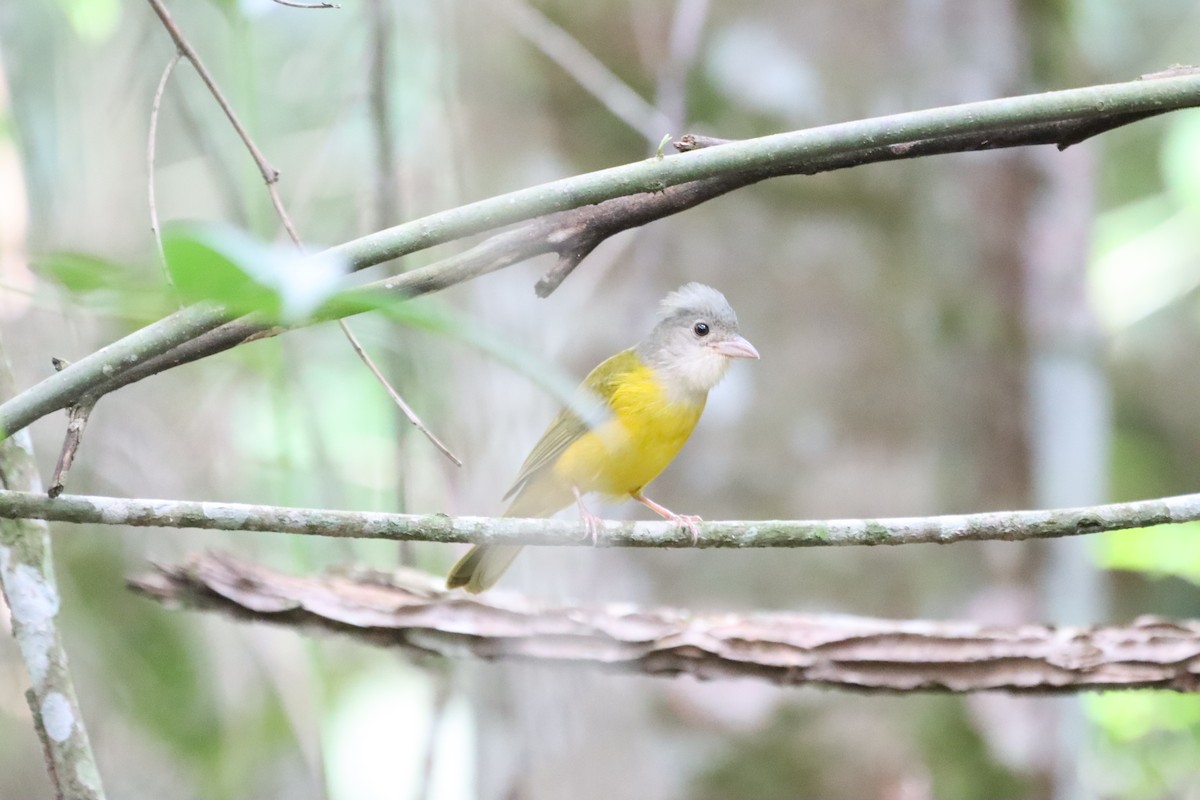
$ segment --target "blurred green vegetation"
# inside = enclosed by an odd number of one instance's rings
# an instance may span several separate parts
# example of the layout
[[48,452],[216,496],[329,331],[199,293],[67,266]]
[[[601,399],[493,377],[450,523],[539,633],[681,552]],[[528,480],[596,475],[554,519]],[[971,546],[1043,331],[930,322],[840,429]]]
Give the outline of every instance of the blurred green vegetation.
[[[1117,397],[1117,420],[1111,469],[1113,499],[1131,499],[1194,492],[1200,477],[1199,453],[1195,436],[1180,436],[1180,426],[1195,427],[1164,408],[1164,394],[1189,392],[1196,387],[1195,370],[1183,353],[1200,344],[1200,251],[1195,234],[1200,216],[1200,114],[1190,110],[1167,118],[1158,158],[1135,173],[1129,160],[1114,158],[1108,170],[1130,184],[1095,221],[1089,283],[1097,312],[1111,338]],[[1184,796],[1200,782],[1200,703],[1197,698],[1166,692],[1112,692],[1087,697],[1085,707],[1095,729],[1098,762],[1114,797],[1149,798]],[[1157,591],[1133,594],[1133,598],[1157,597],[1159,608],[1140,610],[1194,616],[1200,613],[1200,524],[1155,527],[1097,538],[1093,551],[1098,564],[1160,585]],[[1137,601],[1123,596],[1117,601],[1122,610],[1138,614]],[[1124,581],[1123,592],[1136,592],[1137,582]],[[1169,585],[1162,581],[1168,576],[1183,579]],[[1150,391],[1147,380],[1153,380],[1158,391]],[[1176,370],[1184,380],[1169,380]]]
[[[545,262],[517,267],[413,304],[334,291],[337,264],[293,282],[296,262],[251,159],[186,63],[178,68],[162,101],[156,179],[173,289],[158,262],[145,203],[146,128],[153,90],[173,48],[148,6],[136,0],[34,0],[0,6],[0,325],[24,385],[47,374],[49,356],[76,358],[189,300],[210,298],[298,322],[330,303],[362,303],[355,329],[406,398],[468,464],[458,471],[412,431],[330,325],[288,333],[127,388],[98,405],[71,482],[73,492],[492,514],[518,462],[576,376],[641,334],[660,295],[688,279],[722,287],[765,359],[715,391],[696,439],[655,488],[674,506],[712,517],[872,516],[1013,507],[1036,497],[1028,457],[1026,269],[1039,221],[1063,241],[1089,242],[1085,312],[1096,338],[1050,342],[1050,349],[1102,363],[1111,405],[1110,492],[1115,500],[1193,491],[1200,480],[1200,328],[1200,112],[1174,114],[1114,132],[1064,153],[981,153],[887,165],[760,185],[602,246],[547,303],[530,291]],[[1049,798],[1069,795],[1112,798],[1187,797],[1200,780],[1200,710],[1192,696],[1141,692],[1087,696],[1085,728],[1072,742],[1051,699],[936,697],[875,698],[717,684],[551,677],[521,665],[443,664],[163,609],[124,592],[121,576],[199,548],[228,548],[287,570],[313,571],[348,563],[445,569],[451,549],[287,537],[65,527],[55,530],[67,639],[110,797],[305,798],[441,797]],[[167,3],[282,177],[279,188],[307,243],[337,243],[378,227],[382,193],[393,192],[403,219],[544,180],[644,157],[652,147],[517,32],[500,5],[424,0],[387,4],[385,110],[373,105],[372,0],[307,12],[261,0]],[[706,13],[694,56],[677,75],[687,111],[677,130],[740,137],[908,109],[1136,76],[1196,57],[1200,10],[1192,1],[956,2],[554,3],[534,4],[646,99],[671,95],[674,13]],[[781,608],[1020,623],[1052,614],[1035,586],[1041,550],[966,547],[801,553],[529,553],[510,582],[553,600],[667,602],[703,609]],[[1094,622],[1200,612],[1198,529],[1194,524],[1099,537],[1091,551],[1111,579],[1110,610],[1095,609]],[[11,640],[0,640],[0,798],[43,796],[47,786],[21,695],[24,677]],[[51,420],[32,431],[48,474],[62,433]],[[397,170],[380,174],[379,129],[390,129]],[[407,259],[399,269],[431,262],[453,247]]]

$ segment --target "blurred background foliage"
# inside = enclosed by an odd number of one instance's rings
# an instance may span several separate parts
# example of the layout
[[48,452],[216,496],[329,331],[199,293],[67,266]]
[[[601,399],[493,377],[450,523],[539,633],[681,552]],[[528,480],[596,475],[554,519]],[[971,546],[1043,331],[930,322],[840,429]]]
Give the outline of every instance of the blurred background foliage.
[[[764,359],[732,370],[680,460],[657,483],[656,497],[676,509],[715,518],[903,515],[1088,503],[1193,491],[1200,480],[1200,239],[1200,114],[1189,111],[1141,123],[1070,149],[966,154],[769,182],[605,243],[549,301],[531,291],[549,261],[521,265],[425,299],[410,311],[356,317],[353,325],[407,399],[467,464],[458,470],[411,430],[331,325],[260,342],[143,382],[104,399],[93,416],[70,490],[90,493],[489,515],[557,404],[531,363],[577,376],[645,331],[659,296],[690,279],[724,290]],[[232,534],[61,527],[55,533],[67,642],[109,795],[124,798],[728,798],[1200,798],[1200,705],[1194,697],[1137,692],[1068,699],[1011,697],[869,697],[733,683],[615,677],[515,664],[444,663],[162,609],[123,590],[122,576],[198,548],[227,548],[289,570],[312,571],[353,563],[446,569],[451,548]],[[646,156],[665,132],[740,137],[924,107],[1131,78],[1197,58],[1200,6],[1193,0],[1008,0],[804,2],[343,0],[339,10],[302,11],[264,0],[170,3],[172,12],[282,176],[280,190],[304,239],[326,245],[477,198]],[[0,325],[22,386],[49,374],[51,355],[74,360],[174,307],[148,228],[146,138],[151,97],[173,45],[141,0],[26,0],[0,5]],[[534,551],[522,557],[505,585],[554,601],[672,603],[702,610],[791,609],[894,616],[1081,623],[1200,614],[1195,525],[1069,542],[780,553]],[[163,101],[155,176],[161,218],[226,224],[271,245],[285,242],[255,167],[186,63],[173,76]],[[46,797],[47,783],[22,694],[27,679],[10,637],[0,637],[0,798]],[[37,454],[48,475],[63,435],[61,418],[34,425]],[[623,122],[619,97],[632,89],[645,115]],[[588,52],[610,71],[583,88]],[[452,246],[405,260],[406,269],[455,251]]]

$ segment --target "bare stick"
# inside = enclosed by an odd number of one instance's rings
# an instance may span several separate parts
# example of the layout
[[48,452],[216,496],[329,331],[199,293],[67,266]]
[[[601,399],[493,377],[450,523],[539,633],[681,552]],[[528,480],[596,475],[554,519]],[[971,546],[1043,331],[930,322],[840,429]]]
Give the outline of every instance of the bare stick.
[[251,154],[266,184],[271,185],[278,181],[279,172],[271,166],[253,141],[248,132],[227,100],[216,84],[212,76],[197,53],[188,42],[161,0],[147,0],[172,38],[178,50],[193,66],[217,102]]
[[147,143],[147,183],[149,212],[151,220],[151,229],[160,257],[161,266],[168,285],[173,285],[166,261],[162,238],[156,199],[155,169],[158,119],[161,103],[168,80],[183,56],[178,50],[165,67],[154,94],[151,110]]
[[304,3],[293,0],[272,0],[277,4],[293,8],[304,9],[337,9],[342,7],[338,4],[327,2]]
[[1100,689],[1159,688],[1187,692],[1200,691],[1200,621],[1143,617],[1126,626],[1064,627],[1029,625],[1006,627],[964,622],[907,621],[785,613],[700,613],[660,608],[545,606],[505,591],[476,598],[440,588],[430,576],[410,571],[387,573],[365,571],[320,577],[296,577],[219,554],[208,554],[129,580],[131,589],[169,605],[214,610],[248,621],[272,623],[310,633],[337,633],[377,647],[392,647],[444,656],[529,661],[572,667],[673,678],[682,673],[701,678],[749,678],[785,686],[811,685],[870,692],[963,692],[1066,693]]
[[[698,536],[668,521],[604,521],[597,527],[594,546],[648,548],[780,548],[922,544],[1049,539],[1200,520],[1200,493],[1130,502],[1067,509],[1008,511],[924,517],[864,519],[709,521],[698,523]],[[503,545],[593,546],[582,534],[581,523],[575,520],[503,518],[350,511],[228,503],[67,495],[51,499],[39,493],[0,490],[0,519],[36,519],[72,523],[240,531],[266,531],[331,537]]]
[[68,410],[68,423],[63,445],[47,493],[49,497],[54,498],[59,496],[64,491],[66,482],[76,454],[81,443],[83,432],[87,424],[91,412],[95,404],[86,402],[81,404],[71,406]]
[[355,351],[363,362],[379,381],[392,399],[411,423],[441,452],[458,467],[463,466],[463,462],[427,427],[387,380],[378,367],[365,351],[357,338],[343,319],[338,321],[346,337]]
[[[91,412],[96,401],[90,400],[68,407],[68,423],[64,440],[47,494],[51,498],[58,497],[65,488],[65,483],[79,447]],[[55,370],[59,371],[67,366],[69,362],[55,357],[52,361]]]
[[276,185],[279,178],[279,171],[269,164],[265,156],[258,147],[219,88],[197,53],[184,36],[161,0],[147,0],[174,41],[179,51],[194,67],[246,147],[259,170],[270,196],[275,209],[293,242],[299,242],[299,237],[283,204]]

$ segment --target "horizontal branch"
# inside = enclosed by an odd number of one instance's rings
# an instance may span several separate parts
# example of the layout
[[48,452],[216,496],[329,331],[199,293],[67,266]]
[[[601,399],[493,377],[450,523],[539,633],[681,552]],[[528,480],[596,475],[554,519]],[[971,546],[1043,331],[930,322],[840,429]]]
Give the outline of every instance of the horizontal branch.
[[[739,548],[886,545],[971,541],[1047,539],[1200,520],[1200,493],[1149,500],[1070,509],[996,512],[924,517],[806,521],[712,521],[699,523],[695,545],[689,531],[664,521],[604,522],[596,533],[595,547]],[[67,495],[51,498],[36,493],[0,491],[0,519],[40,519],[57,522],[238,531],[264,531],[333,537],[462,543],[545,545],[580,545],[592,543],[580,522],[556,519],[499,518],[314,509],[227,503]]]
[[522,660],[669,677],[684,674],[705,678],[749,677],[781,685],[816,685],[866,691],[951,691],[1073,692],[1081,690],[1150,687],[1192,692],[1200,689],[1200,622],[1143,618],[1126,627],[985,626],[967,622],[902,621],[782,613],[700,614],[668,609],[543,607],[510,593],[493,592],[483,598],[441,589],[424,573],[362,571],[318,577],[295,577],[218,554],[205,554],[130,580],[131,589],[170,605],[220,611],[238,618],[319,632],[333,631],[374,646],[406,648],[443,656]]
[[[568,178],[467,204],[373,233],[326,250],[353,269],[361,269],[451,241],[577,208],[583,215],[559,220],[563,226],[532,247],[518,235],[508,241],[527,255],[492,258],[466,271],[458,260],[446,265],[456,282],[516,262],[539,252],[558,252],[561,264],[537,288],[545,295],[608,234],[677,212],[722,193],[769,177],[822,172],[870,163],[963,151],[1053,143],[1061,147],[1124,124],[1172,110],[1200,105],[1200,75],[1187,72],[1155,76],[1151,79],[973,103],[843,123],[706,147],[672,157],[650,159]],[[124,375],[132,371],[141,377],[280,330],[237,323],[223,334],[216,333],[197,348],[189,341],[229,320],[213,321],[187,309],[156,324],[154,341],[140,341],[140,331],[105,348],[105,358],[86,357],[0,405],[0,436],[9,435],[44,415],[125,384]],[[638,198],[637,212],[616,202],[604,211],[617,222],[591,221],[585,209],[618,199]],[[684,203],[669,188],[719,180],[694,192]],[[444,287],[448,282],[436,272],[426,273],[430,289],[414,288],[411,295]],[[165,348],[163,336],[173,337],[174,344]]]

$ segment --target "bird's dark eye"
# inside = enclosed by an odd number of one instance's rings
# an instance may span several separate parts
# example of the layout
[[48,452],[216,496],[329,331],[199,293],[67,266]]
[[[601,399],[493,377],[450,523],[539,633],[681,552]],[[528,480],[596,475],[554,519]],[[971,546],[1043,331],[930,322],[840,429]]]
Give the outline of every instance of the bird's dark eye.
[[710,331],[709,325],[704,322],[697,322],[693,328],[694,333],[698,336],[702,337],[708,335]]

